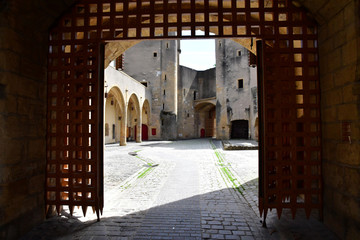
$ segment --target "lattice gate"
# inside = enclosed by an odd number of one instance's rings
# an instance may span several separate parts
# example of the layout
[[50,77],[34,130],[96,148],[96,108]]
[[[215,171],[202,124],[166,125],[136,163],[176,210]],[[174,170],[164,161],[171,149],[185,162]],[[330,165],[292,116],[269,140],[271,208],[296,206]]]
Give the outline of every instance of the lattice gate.
[[[93,207],[99,215],[103,207],[103,72],[104,55],[103,43],[118,40],[151,39],[206,38],[229,38],[264,39],[263,54],[263,88],[259,96],[262,101],[261,112],[263,133],[261,142],[260,211],[267,213],[268,209],[276,208],[280,215],[283,208],[291,208],[295,214],[297,208],[305,208],[307,213],[312,209],[321,209],[321,180],[319,84],[316,28],[314,23],[309,21],[305,11],[293,5],[290,0],[80,0],[58,22],[51,30],[49,40],[48,81],[47,171],[46,182],[46,206],[55,206],[59,213],[62,205],[69,205],[71,212],[74,206],[83,206],[84,215],[88,206]],[[190,35],[185,35],[184,30],[190,30]],[[204,34],[198,35],[197,30],[203,30]],[[247,40],[241,40],[245,45]]]

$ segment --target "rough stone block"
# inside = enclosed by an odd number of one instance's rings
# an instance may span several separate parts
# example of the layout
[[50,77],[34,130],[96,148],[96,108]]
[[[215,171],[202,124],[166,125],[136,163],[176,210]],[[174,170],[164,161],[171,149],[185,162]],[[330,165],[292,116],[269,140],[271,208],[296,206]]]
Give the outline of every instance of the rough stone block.
[[[323,126],[329,123],[332,123],[337,120],[337,110],[336,108],[328,107],[322,109],[322,124]],[[323,128],[325,132],[326,131],[329,130],[328,126],[327,128]]]
[[334,88],[334,77],[333,73],[327,73],[320,69],[320,76],[321,91],[324,92]]
[[[355,143],[351,144],[347,142],[345,143],[340,143],[336,146],[337,158],[338,162],[350,165],[356,166],[360,166],[360,156],[359,154],[360,150],[360,145]],[[357,187],[360,186],[359,184]]]
[[4,153],[2,161],[2,165],[3,164],[11,165],[20,163],[21,161],[25,156],[25,144],[26,140],[24,139],[9,139],[3,144],[4,146]]
[[357,53],[356,49],[358,48],[358,43],[357,39],[353,39],[353,40],[348,42],[347,44],[342,47],[342,58],[343,66],[349,65],[352,64],[356,64],[357,58]]
[[2,61],[0,61],[0,69],[2,69],[4,71],[18,72],[20,68],[20,59],[19,55],[11,51],[7,50],[0,50],[0,59],[2,59]]
[[27,154],[29,157],[30,155],[32,159],[41,158],[45,158],[46,154],[46,139],[44,138],[42,139],[37,139],[29,140],[27,150]]
[[339,89],[335,88],[335,89],[325,92],[322,93],[322,106],[324,107],[328,107],[337,105],[342,102],[342,93],[341,89]]
[[[325,19],[327,19],[327,20],[332,18],[342,10],[348,3],[349,2],[353,0],[345,0],[341,1],[335,0],[329,0],[325,5],[320,8],[318,13]],[[312,2],[314,2],[313,0]]]
[[350,1],[348,5],[344,8],[344,24],[347,25],[355,22],[356,18],[355,14],[356,14],[357,9],[358,9],[355,3],[355,1]]
[[337,48],[345,44],[347,40],[346,38],[347,34],[346,30],[342,29],[340,30],[338,30],[340,31],[336,33],[336,35],[331,38],[333,42],[333,47],[336,48]]
[[[330,186],[333,188],[337,188],[342,189],[343,184],[344,180],[343,178],[344,176],[344,168],[340,167],[337,165],[327,164],[323,164],[323,168],[324,182],[325,185]],[[332,176],[330,177],[325,177],[327,176]]]
[[[323,133],[322,135],[324,139],[331,140],[339,140],[341,135],[341,125],[340,127],[338,123],[327,123],[323,128]],[[331,111],[332,111],[332,108],[328,110]]]
[[339,30],[340,32],[343,28],[344,30],[344,16],[343,11],[341,11],[339,12],[329,20],[328,25],[331,26],[327,29],[329,29],[329,36],[332,36],[336,34],[337,35],[333,37],[337,37]]
[[323,140],[323,147],[322,158],[324,162],[325,158],[327,160],[331,160],[335,158],[334,149],[336,149],[336,143],[332,140]]
[[359,119],[359,109],[357,104],[355,103],[353,104],[345,104],[338,106],[338,114],[339,120],[356,121]]
[[354,86],[352,83],[351,85],[347,85],[342,88],[343,94],[342,93],[343,97],[343,103],[353,103],[357,101],[358,98],[359,97],[354,94]]
[[346,84],[354,82],[355,78],[356,70],[356,66],[354,65],[350,65],[339,69],[340,70],[334,72],[334,80],[336,88],[344,86]]
[[[360,170],[358,169],[352,168],[348,167],[350,168],[345,169],[344,182],[343,188],[346,192],[348,196],[352,196],[354,200],[360,198]],[[358,216],[360,223],[360,206],[358,206],[359,211],[357,211],[354,217]],[[359,167],[359,156],[357,160],[358,165]],[[357,153],[359,153],[359,148],[357,148]]]
[[342,52],[340,48],[338,48],[329,53],[328,58],[328,68],[331,72],[331,70],[335,70],[343,66],[342,57]]

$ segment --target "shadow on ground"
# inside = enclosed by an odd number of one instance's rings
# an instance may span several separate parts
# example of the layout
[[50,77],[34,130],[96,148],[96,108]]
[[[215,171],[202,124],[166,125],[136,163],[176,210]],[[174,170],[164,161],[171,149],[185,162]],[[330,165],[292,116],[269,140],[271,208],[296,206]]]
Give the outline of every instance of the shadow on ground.
[[106,216],[102,218],[100,222],[94,221],[81,222],[77,217],[71,217],[67,212],[63,212],[61,216],[57,216],[47,220],[42,224],[36,227],[30,232],[22,238],[28,240],[49,239],[216,239],[215,235],[208,235],[209,230],[224,230],[225,237],[230,236],[234,239],[241,239],[246,236],[251,232],[255,239],[318,240],[327,240],[338,239],[333,233],[320,222],[313,218],[308,221],[300,211],[295,220],[291,219],[291,213],[284,210],[281,220],[277,220],[277,215],[275,211],[269,213],[267,221],[268,225],[267,229],[261,227],[260,218],[249,208],[245,209],[241,209],[241,205],[233,202],[226,204],[222,201],[218,202],[213,200],[219,199],[219,196],[227,196],[234,189],[223,189],[221,190],[199,195],[151,208],[145,211],[140,211],[128,214],[124,216]]

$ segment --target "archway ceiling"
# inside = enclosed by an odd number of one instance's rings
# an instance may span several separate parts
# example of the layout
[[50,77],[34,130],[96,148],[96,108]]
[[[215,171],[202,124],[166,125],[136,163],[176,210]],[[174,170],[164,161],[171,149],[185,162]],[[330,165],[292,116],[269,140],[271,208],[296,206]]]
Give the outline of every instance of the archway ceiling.
[[[75,0],[54,0],[50,1],[46,0],[30,1],[26,1],[25,5],[23,1],[18,1],[14,0],[9,3],[9,8],[14,15],[15,16],[29,16],[31,12],[31,16],[40,16],[42,17],[31,18],[31,21],[26,21],[27,24],[36,25],[39,31],[46,31],[50,28],[54,21],[75,3],[79,1]],[[321,25],[327,22],[333,15],[329,14],[329,8],[333,12],[337,12],[337,9],[341,9],[345,5],[352,0],[339,1],[333,0],[332,1],[326,0],[319,0],[315,1],[311,0],[296,0],[292,2],[296,5],[305,7],[317,21]],[[105,68],[113,60],[119,56],[127,49],[141,41],[123,41],[111,42],[106,45],[105,62]],[[251,39],[240,38],[234,40],[248,49],[253,52],[257,52],[255,46],[251,47]],[[228,5],[229,1],[224,0],[224,6]],[[183,3],[189,7],[190,3]],[[209,5],[214,5],[211,1]],[[188,0],[183,2],[189,2]],[[43,14],[45,12],[48,14]]]
[[[26,21],[25,24],[37,26],[38,30],[43,32],[46,31],[53,25],[55,20],[59,18],[62,14],[77,2],[77,0],[44,0],[30,1],[14,0],[9,2],[9,7],[8,8],[14,16],[24,16],[30,19],[30,15],[33,16],[37,16],[31,18],[31,21]],[[317,21],[321,25],[327,22],[327,21],[334,16],[328,12],[330,8],[334,14],[335,13],[353,0],[346,0],[342,1],[334,0],[294,0],[293,3],[298,6],[302,6],[306,8]],[[6,9],[4,12],[6,13]]]

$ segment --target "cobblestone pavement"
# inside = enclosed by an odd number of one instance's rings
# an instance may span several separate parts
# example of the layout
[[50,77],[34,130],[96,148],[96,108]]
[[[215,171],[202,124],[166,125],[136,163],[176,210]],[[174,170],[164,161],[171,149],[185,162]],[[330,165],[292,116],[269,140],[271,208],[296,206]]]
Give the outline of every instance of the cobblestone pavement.
[[308,221],[301,218],[292,221],[286,212],[280,222],[274,213],[270,213],[268,217],[268,228],[262,228],[257,208],[257,151],[223,151],[220,141],[207,139],[170,142],[145,142],[140,144],[130,143],[125,148],[114,145],[105,145],[105,206],[103,215],[100,222],[96,222],[96,215],[89,212],[84,218],[81,209],[76,210],[71,218],[65,208],[61,216],[50,218],[41,225],[33,229],[24,239],[179,239],[239,239],[243,240],[262,239],[337,239],[322,224],[315,220]]

